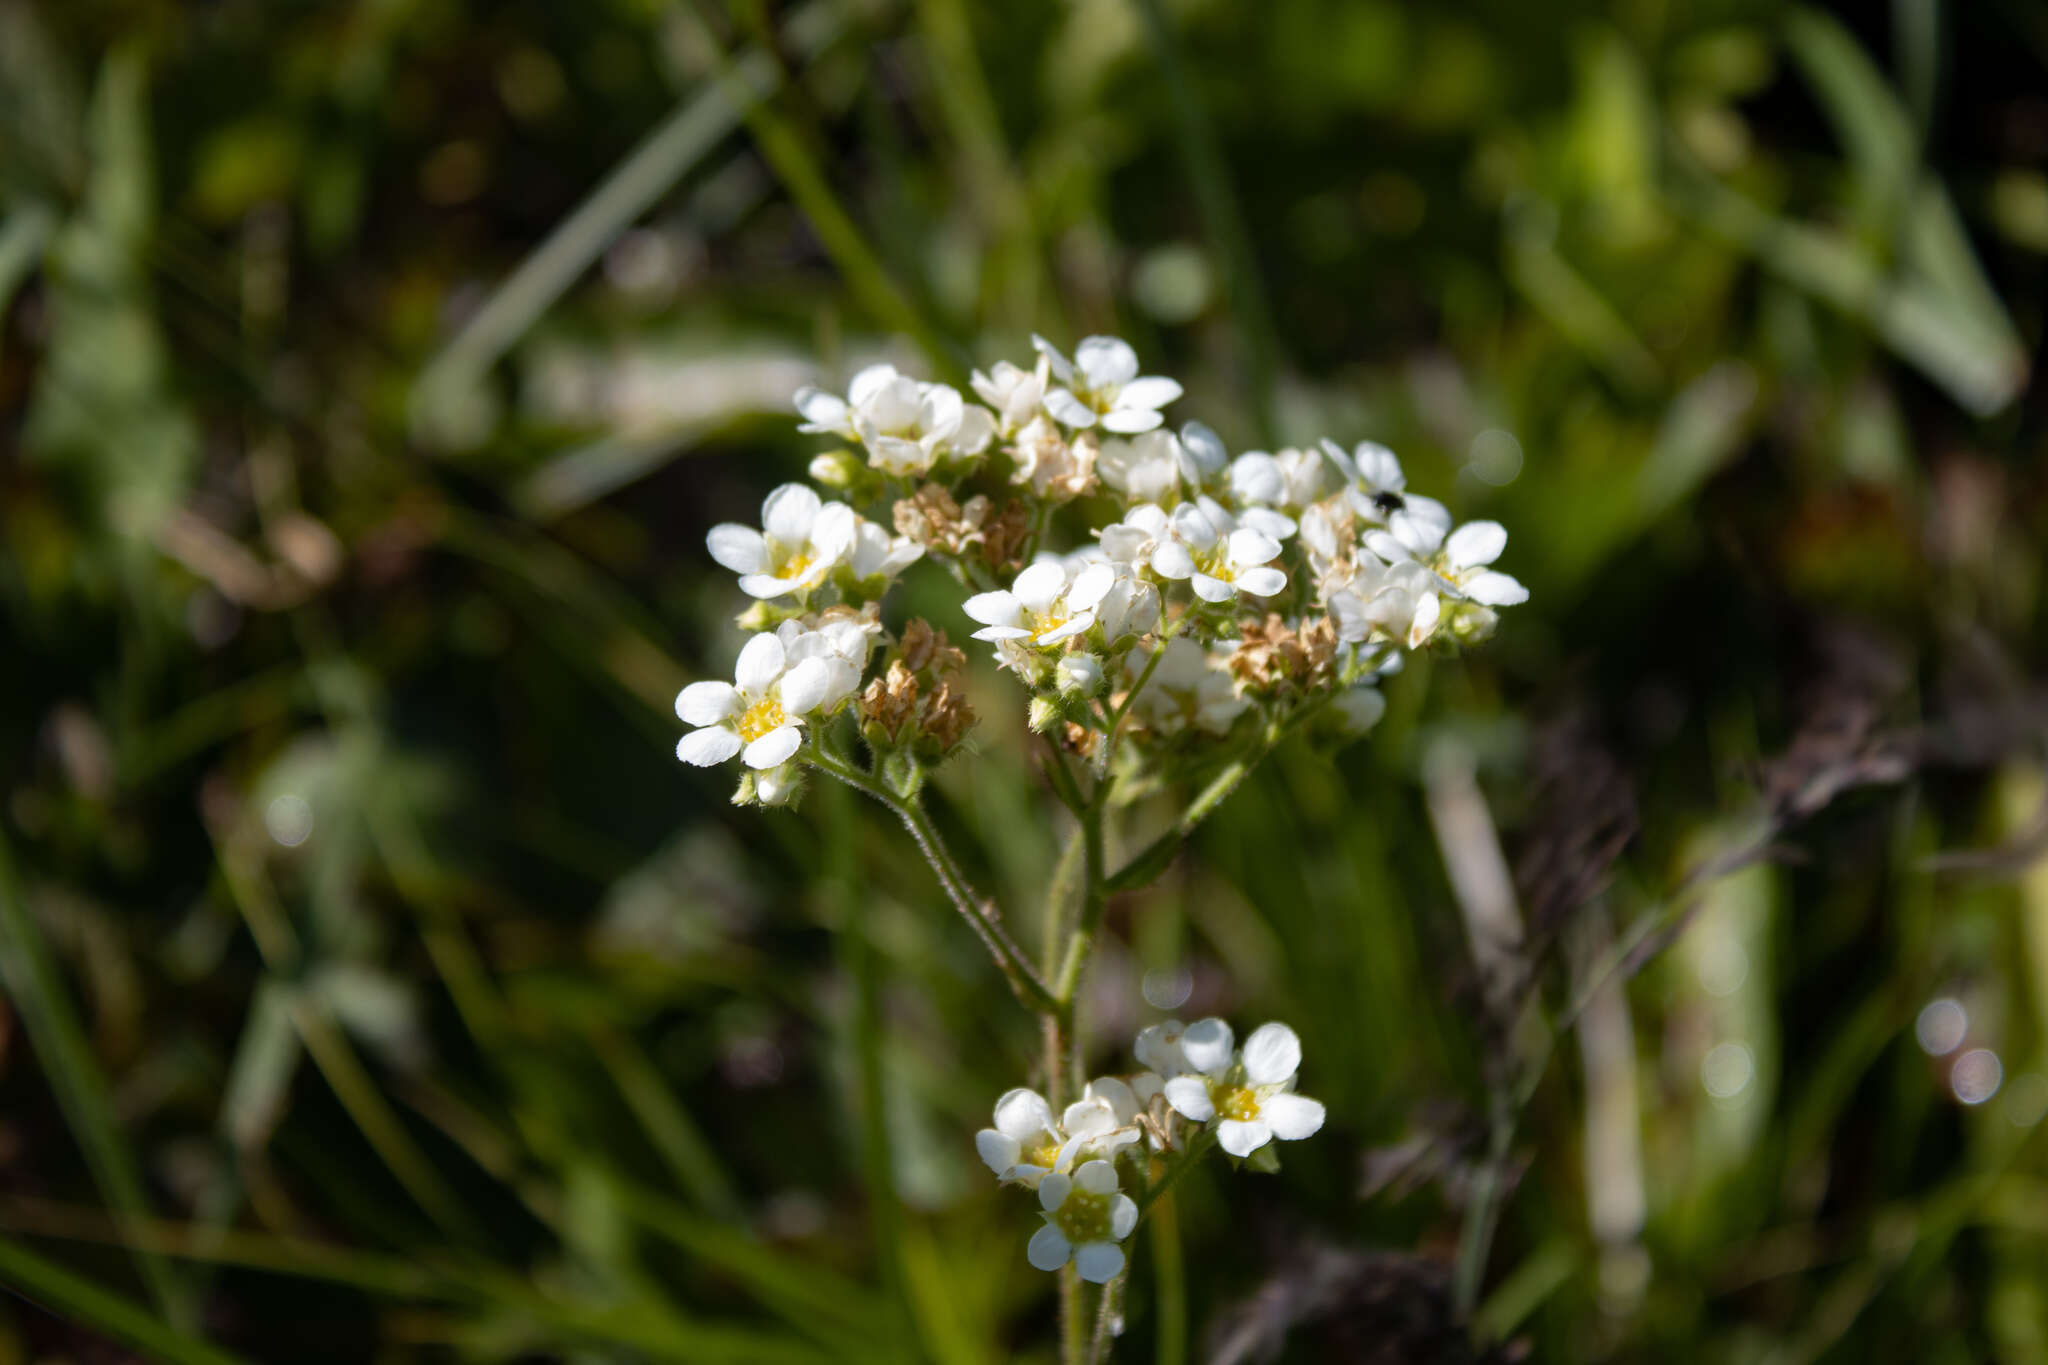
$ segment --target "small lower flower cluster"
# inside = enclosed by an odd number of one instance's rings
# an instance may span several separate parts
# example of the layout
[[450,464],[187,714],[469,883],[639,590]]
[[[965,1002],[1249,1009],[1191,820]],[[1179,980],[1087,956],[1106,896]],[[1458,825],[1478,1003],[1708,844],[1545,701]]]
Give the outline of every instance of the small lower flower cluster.
[[1104,1076],[1089,1082],[1081,1097],[1058,1114],[1036,1090],[1012,1089],[996,1102],[992,1127],[976,1134],[977,1153],[1000,1180],[1036,1190],[1044,1222],[1028,1242],[1027,1259],[1035,1268],[1054,1272],[1072,1260],[1081,1278],[1101,1284],[1113,1279],[1125,1266],[1121,1244],[1137,1226],[1145,1201],[1176,1173],[1167,1162],[1197,1160],[1212,1143],[1234,1158],[1251,1158],[1274,1140],[1304,1139],[1322,1128],[1325,1106],[1293,1091],[1302,1051],[1294,1030],[1278,1022],[1262,1025],[1237,1048],[1230,1025],[1216,1017],[1185,1026],[1173,1020],[1140,1032],[1133,1050],[1142,1070],[1128,1077]]
[[976,721],[957,684],[959,653],[929,621],[885,628],[881,602],[896,578],[920,559],[940,563],[961,587],[964,623],[1030,691],[1029,723],[1112,778],[1144,773],[1163,780],[1210,751],[1316,719],[1337,735],[1363,732],[1383,710],[1376,682],[1411,650],[1476,641],[1494,630],[1498,609],[1527,600],[1521,584],[1494,568],[1507,534],[1490,520],[1454,528],[1444,504],[1410,491],[1394,453],[1371,442],[1231,454],[1200,421],[1169,429],[1160,410],[1183,394],[1177,381],[1142,374],[1135,352],[1120,339],[1087,337],[1070,358],[1039,338],[1032,366],[1003,362],[973,376],[974,398],[878,364],[858,372],[844,397],[807,388],[795,395],[802,429],[838,443],[810,465],[816,484],[784,484],[766,498],[759,528],[723,523],[708,534],[709,551],[754,603],[739,619],[753,634],[730,683],[693,683],[676,700],[679,717],[694,728],[677,746],[683,761],[706,766],[740,756],[747,770],[737,800],[786,803],[825,723],[850,709],[877,763],[929,767],[956,751]]

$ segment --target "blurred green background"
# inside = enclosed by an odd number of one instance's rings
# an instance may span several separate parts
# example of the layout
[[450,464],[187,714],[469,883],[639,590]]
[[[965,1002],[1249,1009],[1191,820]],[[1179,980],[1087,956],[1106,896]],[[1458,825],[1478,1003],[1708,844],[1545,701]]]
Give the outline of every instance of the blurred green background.
[[[1033,1030],[884,813],[822,788],[796,814],[729,807],[731,773],[675,763],[674,691],[729,668],[739,599],[702,536],[805,468],[788,396],[883,355],[938,379],[1093,331],[1120,332],[1233,447],[1373,437],[1401,451],[1413,482],[1511,530],[1504,566],[1534,589],[1485,649],[1403,673],[1374,736],[1337,754],[1285,749],[1199,833],[1166,881],[1115,906],[1086,1009],[1095,1066],[1123,1069],[1130,1032],[1168,1010],[1294,1023],[1331,1123],[1271,1177],[1202,1171],[1180,1187],[1177,1238],[1140,1237],[1119,1360],[2026,1361],[2048,1359],[2048,717],[2043,690],[2044,409],[2035,367],[2048,273],[2048,10],[2031,0],[1282,2],[767,0],[0,0],[0,1285],[0,1361],[1049,1361],[1052,1281],[1024,1264],[1032,1205],[979,1168],[970,1135],[1035,1058]],[[984,670],[980,752],[939,775],[938,814],[1027,941],[1064,831],[1021,742],[1021,698]],[[1457,1322],[1448,1267],[1480,1187],[1506,1191],[1473,1322]],[[1526,927],[1501,953],[1514,999],[1475,973],[1467,924],[1506,914]],[[910,584],[922,613],[966,633],[941,584]]]

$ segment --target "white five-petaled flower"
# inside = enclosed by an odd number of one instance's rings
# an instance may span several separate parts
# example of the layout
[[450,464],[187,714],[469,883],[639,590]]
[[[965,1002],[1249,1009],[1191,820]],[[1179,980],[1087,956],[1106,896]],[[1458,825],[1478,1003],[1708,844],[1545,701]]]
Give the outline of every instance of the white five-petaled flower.
[[1151,556],[1151,568],[1165,578],[1190,581],[1194,594],[1209,603],[1225,602],[1239,593],[1262,598],[1275,595],[1287,586],[1285,573],[1270,563],[1281,554],[1281,541],[1268,531],[1251,525],[1240,526],[1217,504],[1205,498],[1194,504],[1181,504],[1169,519],[1170,538],[1161,542]]
[[1322,1127],[1325,1115],[1323,1104],[1292,1092],[1302,1052],[1294,1030],[1281,1023],[1264,1024],[1247,1039],[1241,1052],[1233,1052],[1233,1034],[1227,1022],[1210,1017],[1187,1027],[1180,1040],[1181,1051],[1193,1074],[1167,1080],[1164,1090],[1168,1103],[1183,1116],[1198,1123],[1215,1122],[1218,1144],[1233,1157],[1247,1157],[1273,1139],[1292,1140],[1308,1137]]
[[1117,582],[1117,569],[1105,562],[1069,564],[1056,559],[1041,559],[1018,574],[1010,589],[977,594],[962,606],[968,616],[984,625],[972,638],[1021,647],[1053,647],[1085,632],[1096,623],[1098,607]]
[[690,684],[677,695],[676,710],[681,720],[697,728],[678,741],[677,758],[697,766],[714,765],[743,752],[745,765],[756,770],[773,769],[789,760],[801,745],[801,728],[807,716],[846,697],[859,673],[845,662],[837,646],[818,633],[797,631],[786,638],[773,634],[759,634],[750,639],[737,658],[734,683],[707,681]]
[[1082,1280],[1105,1284],[1121,1271],[1126,1257],[1117,1245],[1135,1228],[1140,1213],[1134,1201],[1120,1192],[1115,1168],[1106,1160],[1093,1160],[1081,1164],[1071,1177],[1058,1171],[1045,1176],[1037,1186],[1045,1223],[1029,1241],[1026,1258],[1034,1268],[1055,1272],[1072,1259]]
[[858,442],[867,450],[871,464],[895,475],[923,474],[946,454],[976,455],[984,449],[994,434],[994,417],[983,408],[966,405],[958,391],[947,385],[914,380],[884,363],[865,368],[854,376],[845,399],[808,386],[798,391],[794,402],[806,420],[799,430],[832,434]]
[[976,1134],[976,1152],[1002,1182],[1014,1181],[1035,1188],[1058,1164],[1058,1156],[1067,1136],[1053,1115],[1049,1103],[1036,1091],[1017,1087],[1005,1093],[995,1104],[992,1127]]
[[734,523],[721,523],[707,534],[707,547],[717,563],[741,575],[738,586],[751,597],[769,599],[808,591],[823,583],[854,548],[858,516],[842,502],[823,502],[810,486],[792,483],[779,486],[768,495],[762,506],[763,530]]
[[1040,410],[1049,385],[1049,357],[1041,355],[1035,367],[1027,370],[1006,361],[998,361],[987,374],[975,369],[971,376],[971,384],[976,394],[995,411],[998,432],[1008,438],[1030,423]]
[[1428,642],[1441,624],[1443,580],[1423,564],[1408,558],[1389,566],[1367,548],[1346,562],[1332,565],[1321,582],[1322,597],[1342,641],[1355,644],[1379,639],[1417,649]]
[[[1359,442],[1348,456],[1332,439],[1324,438],[1321,443],[1322,449],[1343,476],[1346,499],[1359,514],[1371,521],[1386,522],[1393,513],[1409,506],[1412,496],[1406,494],[1405,476],[1398,459],[1388,447],[1372,441]],[[1413,499],[1442,509],[1433,499]]]
[[1164,421],[1158,409],[1183,395],[1182,385],[1169,378],[1139,375],[1137,355],[1127,343],[1110,336],[1091,336],[1081,341],[1071,362],[1042,337],[1033,336],[1033,344],[1049,363],[1051,374],[1063,386],[1050,389],[1043,401],[1047,412],[1068,427],[1085,428],[1098,424],[1112,433],[1135,434],[1154,430]]
[[[1443,613],[1438,594],[1488,610],[1479,614],[1486,631],[1492,628],[1491,608],[1527,602],[1528,590],[1511,576],[1488,568],[1506,547],[1506,531],[1495,521],[1470,522],[1447,535],[1448,519],[1413,516],[1413,498],[1408,509],[1394,514],[1385,530],[1371,530],[1363,537],[1366,547],[1398,568],[1410,562],[1424,566],[1434,576],[1436,590],[1418,598],[1414,623],[1408,632],[1411,648],[1425,643]],[[1426,619],[1430,630],[1420,628]]]
[[1251,451],[1240,455],[1229,465],[1228,480],[1231,495],[1239,504],[1302,511],[1322,497],[1326,482],[1324,460],[1318,452],[1287,448],[1274,453]]
[[[1157,733],[1172,733],[1191,727],[1210,734],[1223,735],[1251,704],[1238,694],[1223,659],[1230,646],[1222,646],[1213,653],[1186,636],[1176,636],[1166,643],[1165,650],[1146,687],[1135,695],[1131,709],[1146,728]],[[1137,650],[1126,656],[1125,669],[1134,682],[1147,662]]]
[[855,538],[847,557],[847,568],[854,583],[868,590],[869,596],[877,596],[883,587],[924,554],[924,547],[905,536],[890,536],[883,528],[862,518],[858,523]]
[[1141,1140],[1144,1132],[1137,1121],[1141,1105],[1132,1088],[1120,1078],[1105,1076],[1089,1082],[1081,1098],[1068,1106],[1061,1116],[1061,1125],[1068,1137],[1055,1158],[1055,1170],[1067,1170],[1084,1158],[1113,1158],[1118,1151]]

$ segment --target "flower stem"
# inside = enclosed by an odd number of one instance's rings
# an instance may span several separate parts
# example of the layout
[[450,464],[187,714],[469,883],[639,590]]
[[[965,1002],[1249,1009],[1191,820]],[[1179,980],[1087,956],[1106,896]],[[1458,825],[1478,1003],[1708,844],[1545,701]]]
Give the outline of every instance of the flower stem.
[[1038,1011],[1057,1009],[1059,1004],[994,913],[992,905],[978,896],[954,863],[949,849],[918,801],[901,796],[861,769],[814,743],[803,755],[805,762],[876,799],[900,817],[950,899],[983,942],[1021,1002]]
[[1153,1213],[1151,1228],[1156,1355],[1156,1365],[1184,1365],[1186,1356],[1186,1298],[1185,1275],[1176,1205],[1171,1193],[1160,1196]]

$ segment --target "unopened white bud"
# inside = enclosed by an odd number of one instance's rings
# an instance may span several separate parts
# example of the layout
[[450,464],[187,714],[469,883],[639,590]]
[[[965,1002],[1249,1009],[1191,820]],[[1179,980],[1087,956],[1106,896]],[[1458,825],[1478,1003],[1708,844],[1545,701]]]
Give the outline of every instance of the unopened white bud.
[[1057,664],[1057,683],[1062,692],[1079,696],[1092,696],[1100,691],[1104,680],[1104,670],[1101,661],[1089,653],[1065,655]]

